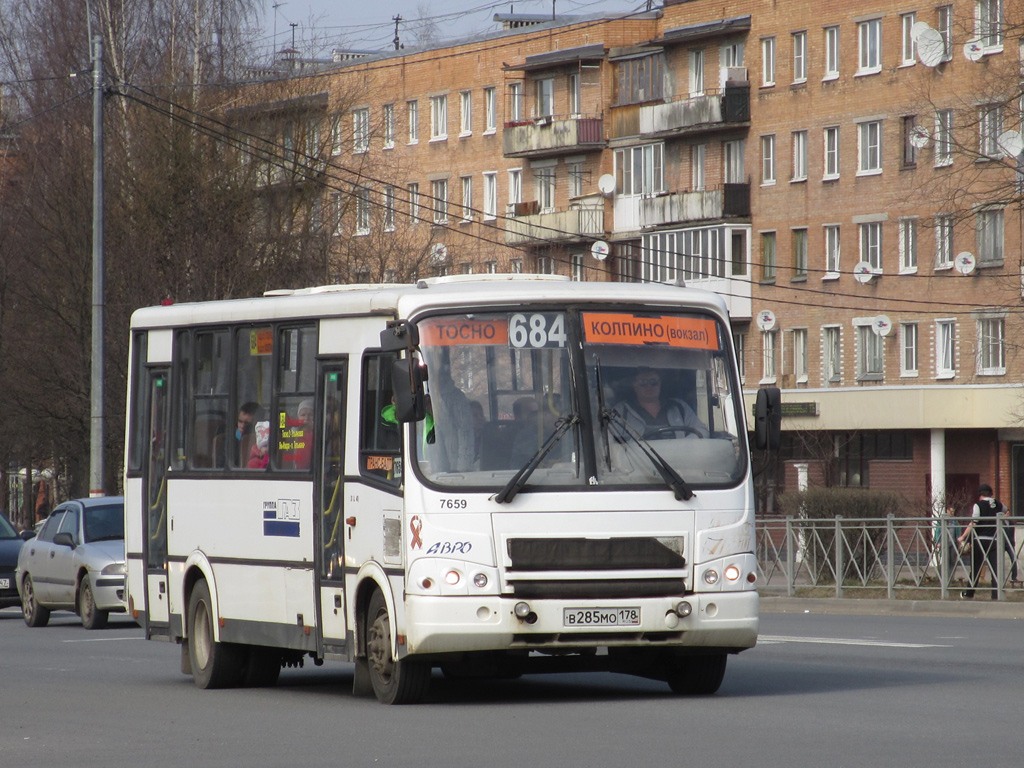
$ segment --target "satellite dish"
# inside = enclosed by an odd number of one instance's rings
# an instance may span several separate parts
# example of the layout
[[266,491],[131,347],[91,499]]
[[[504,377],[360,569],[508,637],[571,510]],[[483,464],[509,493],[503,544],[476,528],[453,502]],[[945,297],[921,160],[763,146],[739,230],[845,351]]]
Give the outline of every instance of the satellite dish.
[[431,263],[437,265],[446,263],[448,255],[447,246],[441,243],[434,243],[430,249],[430,259]]
[[880,337],[886,337],[891,333],[893,325],[891,319],[885,315],[879,315],[873,318],[871,327],[874,333]]
[[941,63],[945,55],[946,49],[945,42],[941,34],[936,30],[925,25],[926,29],[919,32],[916,40],[918,57],[922,64],[928,67],[933,67]]
[[954,265],[955,269],[964,275],[968,275],[974,272],[977,264],[975,256],[969,252],[965,251],[960,253],[954,258]]
[[981,40],[974,39],[969,41],[964,45],[963,49],[964,57],[973,62],[979,61],[984,56],[984,49],[980,41]]
[[930,136],[927,128],[920,126],[915,126],[911,131],[909,139],[910,144],[917,149],[921,149],[927,146],[930,140]]
[[770,331],[776,326],[776,317],[773,311],[766,309],[758,312],[756,322],[760,330],[765,331]]
[[599,240],[594,242],[591,248],[591,254],[597,261],[604,261],[610,253],[610,247],[608,243],[602,240]]
[[610,174],[601,175],[597,181],[600,192],[606,196],[610,196],[615,190],[615,177]]
[[929,25],[926,22],[918,21],[911,26],[910,33],[911,39],[916,42],[921,34],[926,30],[931,29]]
[[865,284],[871,281],[875,277],[875,272],[871,264],[866,261],[861,261],[854,266],[853,273],[856,280],[860,283]]
[[1000,134],[997,139],[997,143],[1002,152],[1009,157],[1017,157],[1024,148],[1024,137],[1019,131],[1013,130],[1008,130]]

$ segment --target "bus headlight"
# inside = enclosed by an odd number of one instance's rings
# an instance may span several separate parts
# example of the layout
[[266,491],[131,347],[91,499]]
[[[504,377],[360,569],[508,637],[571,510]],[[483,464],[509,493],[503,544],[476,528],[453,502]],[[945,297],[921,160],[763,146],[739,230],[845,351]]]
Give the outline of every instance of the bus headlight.
[[719,575],[717,571],[713,569],[709,569],[703,572],[703,579],[708,585],[712,585],[716,584],[719,580]]
[[477,572],[473,577],[473,584],[478,588],[482,589],[486,587],[488,583],[488,579],[486,574],[481,572]]
[[725,578],[730,582],[734,582],[738,580],[740,576],[740,570],[736,565],[730,565],[725,568],[724,573]]
[[458,571],[453,569],[446,572],[444,576],[446,583],[451,586],[456,586],[460,583],[461,579],[461,575]]

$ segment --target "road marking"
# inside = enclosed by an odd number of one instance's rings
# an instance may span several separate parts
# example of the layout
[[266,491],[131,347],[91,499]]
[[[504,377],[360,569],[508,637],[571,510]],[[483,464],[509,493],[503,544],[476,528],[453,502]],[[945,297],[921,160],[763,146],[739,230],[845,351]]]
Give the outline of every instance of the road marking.
[[870,640],[838,638],[808,637],[761,635],[757,638],[759,644],[786,643],[801,643],[835,645],[843,645],[896,648],[945,648],[954,647],[951,645],[904,643],[898,643]]
[[111,637],[109,638],[97,638],[81,639],[63,640],[60,642],[69,644],[80,643],[109,642],[110,641],[132,641],[143,640],[146,638],[140,637]]

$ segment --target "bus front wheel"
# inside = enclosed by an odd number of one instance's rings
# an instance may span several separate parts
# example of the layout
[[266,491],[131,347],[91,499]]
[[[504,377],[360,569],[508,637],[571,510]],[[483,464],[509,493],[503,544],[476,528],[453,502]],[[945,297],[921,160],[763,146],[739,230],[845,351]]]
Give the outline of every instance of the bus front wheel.
[[241,683],[244,658],[238,647],[214,640],[214,616],[209,589],[206,581],[198,581],[195,586],[189,600],[188,617],[188,652],[195,684],[202,689],[233,687]]
[[673,659],[667,677],[667,681],[673,693],[685,695],[710,695],[717,692],[724,678],[727,662],[727,654],[720,654],[680,657]]
[[391,622],[386,603],[380,591],[375,591],[370,600],[366,618],[366,648],[369,677],[375,695],[380,702],[388,704],[407,704],[416,703],[423,699],[429,686],[431,674],[431,666],[422,662],[394,659],[392,655]]

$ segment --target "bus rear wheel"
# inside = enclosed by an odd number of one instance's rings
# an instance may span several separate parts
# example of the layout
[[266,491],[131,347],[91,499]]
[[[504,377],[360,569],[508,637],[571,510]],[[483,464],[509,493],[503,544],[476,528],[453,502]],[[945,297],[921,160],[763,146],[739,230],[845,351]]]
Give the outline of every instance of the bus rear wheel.
[[244,658],[238,647],[214,640],[214,616],[209,589],[206,581],[198,581],[190,595],[188,613],[188,652],[195,684],[202,689],[211,689],[237,686],[241,682]]
[[370,681],[375,695],[380,702],[388,704],[410,704],[422,701],[429,687],[432,666],[421,662],[394,659],[392,655],[391,622],[386,603],[380,591],[375,591],[370,600],[366,620],[366,650]]
[[727,662],[727,654],[720,654],[680,657],[673,659],[667,676],[667,682],[674,693],[684,695],[710,695],[717,692],[724,678]]

